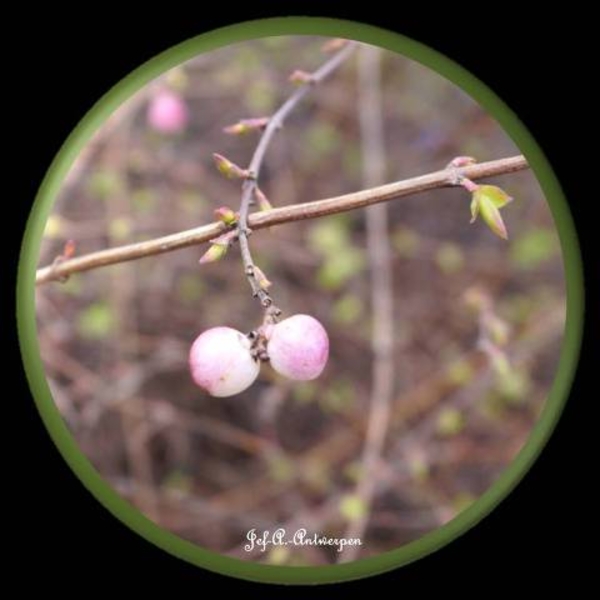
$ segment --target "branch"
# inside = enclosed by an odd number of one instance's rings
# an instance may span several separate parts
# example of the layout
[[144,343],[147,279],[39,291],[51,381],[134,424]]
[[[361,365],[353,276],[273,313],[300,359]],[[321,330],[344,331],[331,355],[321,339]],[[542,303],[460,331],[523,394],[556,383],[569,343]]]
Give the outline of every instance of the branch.
[[[373,353],[372,364],[372,375],[367,426],[361,461],[361,472],[354,494],[360,500],[363,512],[350,521],[344,537],[348,539],[363,539],[370,519],[376,486],[374,474],[380,461],[390,420],[390,407],[393,400],[394,384],[394,332],[392,260],[389,241],[388,208],[386,204],[378,204],[366,209],[367,243],[370,267],[372,324],[371,343]],[[383,182],[386,164],[381,89],[381,63],[379,50],[373,47],[365,46],[360,50],[358,68],[358,110],[362,144],[363,182],[366,186]],[[348,546],[346,552],[340,554],[339,562],[350,562],[358,557],[361,546]]]
[[[326,199],[285,206],[248,215],[248,226],[254,230],[300,220],[316,218],[348,211],[439,188],[453,187],[456,175],[456,169],[446,169],[353,193]],[[36,284],[63,279],[74,273],[164,253],[206,242],[225,232],[228,228],[221,222],[215,222],[195,228],[154,239],[107,249],[70,259],[38,269],[36,273]],[[462,174],[469,179],[474,180],[520,171],[529,168],[526,159],[521,155],[515,156],[467,166],[461,169]]]
[[242,186],[242,194],[239,213],[238,237],[244,270],[252,290],[253,295],[258,298],[265,310],[270,307],[276,317],[280,310],[274,306],[270,295],[261,285],[256,275],[256,270],[250,250],[248,239],[248,220],[249,210],[257,185],[257,181],[266,152],[276,132],[281,129],[287,117],[314,86],[323,80],[343,63],[350,55],[354,49],[354,44],[348,44],[326,62],[317,70],[309,76],[308,80],[286,100],[276,112],[271,116],[252,157],[248,170],[250,177],[245,180]]

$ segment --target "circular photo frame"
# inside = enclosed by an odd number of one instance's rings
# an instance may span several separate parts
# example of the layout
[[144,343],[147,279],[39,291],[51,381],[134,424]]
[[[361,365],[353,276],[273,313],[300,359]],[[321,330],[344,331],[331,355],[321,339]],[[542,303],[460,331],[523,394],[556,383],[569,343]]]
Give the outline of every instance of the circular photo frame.
[[61,148],[39,189],[25,233],[18,278],[18,324],[24,365],[38,410],[60,453],[88,490],[119,520],[156,546],[194,565],[233,577],[272,583],[314,584],[352,580],[403,566],[449,543],[483,519],[522,479],[550,436],[568,396],[579,353],[583,316],[582,271],[577,240],[567,202],[543,153],[518,117],[485,85],[447,57],[402,35],[354,22],[294,16],[248,22],[200,35],[156,56],[118,84],[90,110]]

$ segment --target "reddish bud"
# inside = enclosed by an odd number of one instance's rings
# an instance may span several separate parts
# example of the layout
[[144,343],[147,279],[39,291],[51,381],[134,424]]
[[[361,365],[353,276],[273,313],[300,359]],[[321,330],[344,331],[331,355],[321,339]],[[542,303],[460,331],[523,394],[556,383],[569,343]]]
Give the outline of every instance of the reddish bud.
[[470,156],[457,156],[448,164],[447,168],[459,168],[472,165],[477,162],[475,158]]
[[321,51],[325,53],[332,53],[342,49],[348,42],[348,40],[341,38],[333,38],[324,43],[321,47]]
[[289,76],[289,80],[292,84],[300,86],[312,82],[312,74],[309,73],[303,70],[296,70]]
[[70,239],[64,244],[62,255],[62,259],[67,259],[72,258],[75,254],[76,248],[76,244],[74,240]]

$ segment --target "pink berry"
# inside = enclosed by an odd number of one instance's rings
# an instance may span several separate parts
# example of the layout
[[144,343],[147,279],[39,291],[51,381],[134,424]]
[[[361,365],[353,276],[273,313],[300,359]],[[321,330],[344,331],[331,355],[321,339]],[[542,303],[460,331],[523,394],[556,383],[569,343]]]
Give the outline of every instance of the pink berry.
[[312,380],[320,375],[326,364],[329,352],[329,341],[327,333],[319,321],[309,315],[297,314],[276,324],[269,333],[267,350],[271,364],[276,371],[290,379],[299,380]]
[[184,101],[179,95],[172,91],[168,90],[160,90],[150,101],[147,111],[147,119],[150,126],[159,132],[168,134],[181,132],[187,125],[189,118],[189,114],[188,109]]
[[253,359],[250,352],[251,341],[242,333],[232,328],[226,327],[216,327],[203,332],[194,342],[191,348],[189,358],[190,371],[194,382],[211,395],[217,397],[225,397],[237,394],[245,390],[254,382],[258,375],[260,367],[258,362]]

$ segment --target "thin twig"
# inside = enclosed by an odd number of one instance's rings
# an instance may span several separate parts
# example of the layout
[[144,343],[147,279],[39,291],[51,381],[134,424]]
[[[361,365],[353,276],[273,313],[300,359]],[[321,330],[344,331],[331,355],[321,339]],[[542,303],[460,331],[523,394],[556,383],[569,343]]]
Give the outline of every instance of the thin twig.
[[309,80],[293,93],[269,119],[268,123],[259,141],[248,168],[249,176],[242,185],[242,194],[239,213],[238,238],[245,273],[251,287],[253,295],[258,298],[264,308],[276,317],[280,311],[273,304],[271,296],[262,286],[256,274],[256,268],[251,253],[248,240],[248,220],[249,210],[257,185],[257,181],[266,152],[276,132],[283,127],[285,120],[301,101],[311,90],[313,86],[321,82],[347,59],[354,49],[354,44],[348,44],[333,56],[311,75]]
[[[376,485],[374,474],[381,457],[390,419],[390,406],[393,399],[394,383],[393,343],[394,339],[392,259],[390,252],[387,205],[379,204],[366,209],[367,231],[367,243],[370,267],[372,323],[371,343],[373,353],[370,409],[362,455],[360,479],[356,487],[355,496],[360,500],[363,512],[350,522],[344,537],[348,539],[363,539],[369,521]],[[362,147],[363,183],[367,186],[379,185],[385,178],[385,147],[382,114],[380,50],[366,45],[360,50],[358,68],[358,108]],[[361,546],[348,546],[346,552],[340,554],[340,562],[348,562],[358,558]]]
[[[445,169],[431,173],[352,193],[316,201],[285,206],[248,215],[248,225],[252,230],[256,230],[300,220],[316,218],[348,211],[439,188],[451,187],[456,171],[452,169]],[[154,239],[107,249],[66,260],[56,265],[51,265],[38,269],[36,273],[36,284],[41,284],[66,277],[74,273],[164,253],[206,242],[226,231],[227,227],[222,222],[214,222],[199,227]],[[520,171],[528,168],[528,164],[524,156],[519,155],[464,167],[461,171],[467,178],[475,180]]]

